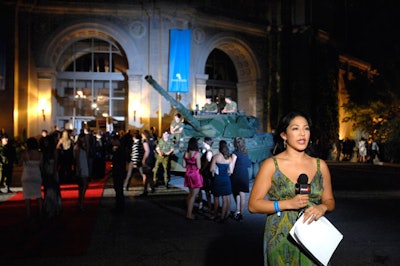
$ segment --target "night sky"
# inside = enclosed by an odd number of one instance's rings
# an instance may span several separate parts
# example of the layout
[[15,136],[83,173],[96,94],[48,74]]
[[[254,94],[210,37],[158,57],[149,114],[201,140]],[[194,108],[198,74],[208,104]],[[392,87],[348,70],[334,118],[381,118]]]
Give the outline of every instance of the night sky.
[[347,7],[343,9],[343,16],[338,18],[338,26],[337,37],[342,40],[343,48],[344,52],[370,63],[375,67],[387,60],[392,60],[400,57],[400,1],[386,0],[345,0],[344,2]]

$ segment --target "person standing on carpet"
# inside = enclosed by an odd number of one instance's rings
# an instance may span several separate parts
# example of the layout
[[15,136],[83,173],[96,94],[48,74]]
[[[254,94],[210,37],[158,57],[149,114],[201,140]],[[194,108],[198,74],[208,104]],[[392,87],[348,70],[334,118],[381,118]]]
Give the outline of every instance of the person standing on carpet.
[[112,167],[111,171],[116,198],[115,207],[111,211],[116,214],[121,213],[124,211],[125,204],[125,200],[123,192],[124,179],[126,175],[125,152],[124,148],[122,146],[118,135],[114,135],[111,140],[112,148]]
[[44,191],[44,210],[49,218],[57,216],[61,213],[62,209],[61,198],[60,185],[56,168],[57,163],[56,160],[56,145],[54,137],[48,135],[40,139],[40,143],[43,160],[42,161],[42,175]]
[[[11,191],[11,187],[13,175],[14,162],[15,163],[17,159],[15,146],[11,142],[8,137],[7,134],[3,134],[1,137],[0,152],[1,159],[0,160],[0,166],[1,170],[0,174],[1,178],[0,185],[0,190],[4,184],[5,193],[13,193],[13,191]],[[1,189],[0,192],[1,194]]]
[[39,146],[38,142],[35,138],[31,137],[26,142],[27,146],[27,150],[22,154],[20,163],[23,165],[23,170],[21,178],[22,187],[23,193],[23,197],[25,201],[26,211],[27,218],[31,218],[31,199],[36,199],[38,207],[38,215],[41,215],[42,209],[43,204],[41,187],[42,183],[41,171],[40,166],[42,162],[42,153],[38,150]]
[[104,178],[105,174],[106,167],[105,152],[106,142],[105,138],[102,133],[101,130],[97,130],[95,136],[96,141],[95,142],[95,154],[93,164],[93,179],[100,179]]
[[76,175],[78,179],[78,208],[81,212],[85,211],[84,204],[84,200],[87,188],[88,188],[89,176],[89,169],[87,151],[87,144],[86,139],[84,134],[79,134],[77,142],[74,147],[74,155],[76,166]]
[[62,133],[61,137],[58,141],[56,148],[57,149],[58,167],[58,171],[59,179],[61,183],[66,182],[71,182],[73,178],[73,167],[74,157],[73,159],[74,154],[73,152],[74,144],[70,137],[69,132],[65,129]]

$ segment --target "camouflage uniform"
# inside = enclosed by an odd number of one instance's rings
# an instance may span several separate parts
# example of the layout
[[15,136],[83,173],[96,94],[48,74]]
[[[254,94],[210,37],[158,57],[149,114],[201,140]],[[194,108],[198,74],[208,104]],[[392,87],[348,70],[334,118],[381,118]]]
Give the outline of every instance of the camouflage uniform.
[[183,130],[184,125],[183,121],[176,122],[174,119],[171,123],[170,127],[173,128],[177,127],[176,128],[175,132],[171,132],[172,136],[173,134],[173,138],[174,138],[176,143],[178,143],[180,140],[180,133],[176,133],[182,128]]
[[213,103],[206,103],[203,107],[204,112],[216,112],[218,111],[218,107],[216,103],[212,102]]
[[232,102],[226,104],[224,108],[225,111],[228,112],[236,112],[237,110],[237,103],[233,101],[230,101]]
[[169,164],[169,155],[172,154],[174,148],[174,144],[171,139],[167,138],[169,139],[166,142],[162,137],[158,142],[156,149],[157,152],[155,154],[156,160],[155,165],[153,171],[153,180],[156,185],[157,179],[157,175],[158,169],[160,164],[162,164],[164,171],[163,176],[164,174],[164,181],[166,186],[168,186],[169,178],[168,179],[169,168],[168,170]]

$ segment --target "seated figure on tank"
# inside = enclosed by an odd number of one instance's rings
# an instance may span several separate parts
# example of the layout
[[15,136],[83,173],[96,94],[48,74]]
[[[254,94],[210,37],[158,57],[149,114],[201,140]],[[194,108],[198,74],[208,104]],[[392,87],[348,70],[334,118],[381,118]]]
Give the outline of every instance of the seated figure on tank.
[[203,112],[207,114],[208,113],[218,113],[218,107],[216,103],[214,102],[212,102],[211,98],[206,98],[206,102],[202,109]]
[[170,132],[171,132],[174,143],[179,143],[181,135],[182,131],[183,133],[184,124],[182,120],[181,115],[180,113],[176,113],[174,116],[174,118],[171,123],[170,126]]
[[221,113],[227,113],[229,114],[238,112],[237,111],[237,103],[230,98],[231,97],[226,97],[225,100],[226,104],[224,108],[221,111]]

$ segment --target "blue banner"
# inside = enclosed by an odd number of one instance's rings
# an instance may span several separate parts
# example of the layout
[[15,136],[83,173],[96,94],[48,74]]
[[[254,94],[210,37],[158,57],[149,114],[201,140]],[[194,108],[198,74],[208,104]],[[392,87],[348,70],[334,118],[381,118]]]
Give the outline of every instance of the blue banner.
[[191,34],[191,30],[170,30],[170,40],[169,63],[169,84],[168,88],[169,92],[189,92],[189,80],[190,58]]

